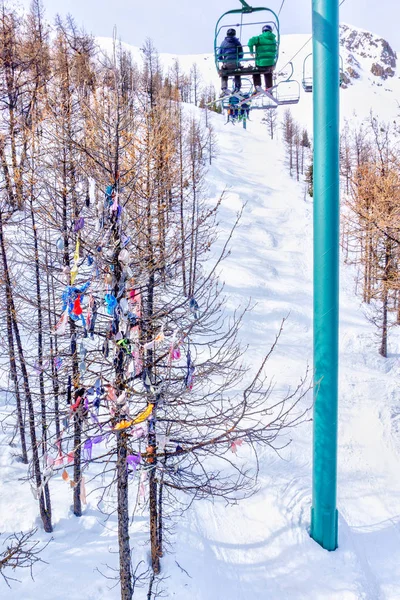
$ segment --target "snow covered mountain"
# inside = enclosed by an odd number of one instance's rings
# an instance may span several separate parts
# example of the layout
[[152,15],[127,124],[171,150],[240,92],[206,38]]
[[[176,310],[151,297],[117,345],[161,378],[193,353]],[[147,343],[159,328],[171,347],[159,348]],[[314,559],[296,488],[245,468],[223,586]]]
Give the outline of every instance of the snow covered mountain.
[[[344,76],[341,97],[341,119],[353,119],[355,115],[363,119],[371,109],[385,118],[390,119],[398,115],[400,92],[400,73],[397,62],[397,55],[388,42],[377,35],[343,23],[340,27],[340,50]],[[306,58],[312,51],[311,35],[306,34],[281,35],[280,54],[276,71],[279,79],[290,74],[289,62],[293,62],[294,72],[293,78],[299,81],[300,87],[303,76],[311,76],[312,60]],[[177,58],[183,72],[188,74],[193,64],[197,65],[204,85],[213,84],[218,93],[220,86],[219,79],[215,68],[214,55],[212,53],[197,55],[183,55],[161,54],[160,61],[166,73]],[[311,130],[312,124],[312,94],[304,92],[301,87],[301,101],[298,106],[290,107],[296,119]],[[122,45],[131,52],[136,62],[141,63],[142,55],[140,48],[124,44]],[[97,38],[100,47],[110,53],[113,41],[108,38]]]
[[[338,507],[340,513],[338,550],[329,554],[310,539],[311,471],[312,424],[309,420],[290,432],[291,444],[278,455],[266,451],[260,458],[260,488],[257,494],[235,506],[207,502],[195,503],[180,521],[171,553],[163,559],[166,598],[200,600],[391,600],[400,598],[400,481],[398,475],[400,444],[398,393],[400,381],[400,337],[391,336],[390,358],[383,359],[377,355],[373,327],[365,318],[359,299],[354,295],[354,271],[343,264],[341,283],[339,470]],[[278,391],[294,387],[312,362],[312,201],[304,194],[304,185],[288,177],[282,140],[270,140],[258,114],[246,129],[226,124],[223,115],[209,114],[217,136],[218,154],[207,175],[208,195],[215,199],[226,189],[220,216],[220,240],[229,229],[239,209],[245,204],[244,214],[222,273],[231,309],[252,299],[255,306],[246,318],[242,332],[243,344],[249,344],[248,363],[253,364],[270,349],[283,317],[288,317],[278,348],[271,358],[268,370]],[[70,513],[70,497],[62,480],[54,481],[54,535],[43,555],[48,564],[37,564],[34,583],[27,573],[17,574],[23,581],[9,589],[0,581],[0,597],[9,600],[117,600],[120,591],[101,575],[104,564],[117,565],[115,515],[106,520],[96,507],[96,493],[89,497],[89,503],[81,520]],[[382,39],[343,25],[341,39],[344,70],[348,75],[347,88],[341,91],[342,117],[366,117],[371,108],[385,118],[394,118],[399,112],[400,83],[395,54]],[[27,530],[35,524],[36,505],[25,480],[25,467],[13,461],[13,451],[1,437],[0,515],[3,531]],[[187,72],[194,61],[199,65],[204,82],[218,84],[211,55],[179,57],[182,69]],[[309,36],[282,36],[281,69],[307,40]],[[300,102],[292,111],[296,119],[310,128],[313,96],[302,92]],[[145,558],[145,532],[138,521],[131,543],[135,562]],[[312,48],[308,43],[294,59],[295,75],[301,80],[303,60]],[[188,105],[184,109],[204,119],[204,111]],[[137,588],[134,598],[145,600],[147,590]],[[173,63],[173,55],[160,56],[166,68]],[[103,47],[111,46],[109,41],[100,40]],[[133,49],[134,56],[139,58],[140,50]],[[46,540],[45,534],[38,532],[37,537]],[[247,451],[239,448],[238,455]]]

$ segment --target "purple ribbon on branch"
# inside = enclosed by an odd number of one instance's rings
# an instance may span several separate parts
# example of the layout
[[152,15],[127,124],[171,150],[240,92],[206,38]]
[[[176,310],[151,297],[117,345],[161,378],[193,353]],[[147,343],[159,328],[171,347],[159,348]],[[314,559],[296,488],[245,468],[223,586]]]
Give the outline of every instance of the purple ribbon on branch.
[[82,456],[84,460],[89,461],[91,460],[92,456],[92,451],[93,443],[92,439],[87,439],[84,444],[83,449]]
[[135,473],[137,468],[141,461],[141,459],[140,455],[128,455],[126,459],[127,466],[127,470],[129,473],[129,467],[133,468],[130,472],[133,476]]
[[84,219],[82,216],[75,221],[74,230],[74,232],[78,232],[79,231],[83,228],[85,223],[84,224]]

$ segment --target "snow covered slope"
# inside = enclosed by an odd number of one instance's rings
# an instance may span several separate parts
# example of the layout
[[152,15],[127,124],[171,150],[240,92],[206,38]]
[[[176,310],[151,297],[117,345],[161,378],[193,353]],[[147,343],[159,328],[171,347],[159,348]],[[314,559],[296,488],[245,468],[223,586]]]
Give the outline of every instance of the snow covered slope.
[[[394,429],[398,412],[396,396],[400,372],[397,353],[387,360],[378,357],[374,334],[355,296],[352,269],[343,265],[341,286],[339,476],[340,548],[334,553],[326,553],[309,538],[311,490],[311,422],[293,431],[293,443],[283,454],[283,461],[266,451],[261,463],[261,488],[258,495],[233,507],[206,504],[198,505],[179,533],[179,540],[186,539],[187,543],[179,546],[176,559],[194,579],[182,578],[182,588],[175,597],[185,598],[184,589],[194,598],[212,600],[234,598],[239,600],[271,598],[275,600],[336,599],[395,599],[399,597],[400,520],[398,505],[400,483],[396,474],[400,441]],[[260,125],[250,124],[247,133],[217,121],[215,125],[220,133],[220,156],[210,172],[210,187],[218,193],[224,180],[231,190],[224,206],[227,223],[240,203],[247,202],[244,219],[237,236],[233,253],[224,273],[230,296],[239,299],[251,295],[258,303],[248,319],[243,336],[250,345],[250,355],[253,360],[268,348],[282,316],[290,313],[283,337],[270,366],[278,384],[294,384],[312,358],[312,303],[311,280],[312,256],[311,201],[304,199],[303,188],[287,177],[281,144],[269,140]],[[392,352],[398,353],[394,340]]]
[[[173,552],[163,559],[165,597],[184,600],[397,600],[400,596],[400,479],[398,475],[400,444],[398,394],[400,379],[400,341],[391,336],[390,359],[378,357],[373,331],[354,292],[354,273],[350,267],[343,265],[341,283],[339,474],[338,505],[340,515],[339,550],[328,554],[309,538],[311,491],[311,457],[312,425],[310,421],[290,432],[293,442],[278,455],[266,451],[260,458],[260,493],[230,508],[219,502],[194,504],[178,524]],[[244,202],[246,208],[223,271],[230,307],[247,303],[249,296],[256,304],[242,327],[242,339],[249,344],[248,361],[254,364],[270,348],[282,318],[289,315],[280,343],[270,362],[269,370],[278,390],[294,386],[312,360],[312,202],[304,194],[303,186],[288,177],[281,140],[270,141],[257,116],[245,132],[240,126],[225,125],[223,116],[209,115],[218,138],[219,153],[207,177],[209,196],[217,197],[226,189],[220,220],[222,240]],[[106,519],[96,508],[97,495],[93,487],[84,516],[77,520],[70,512],[70,494],[61,478],[53,481],[55,532],[43,556],[49,563],[36,566],[34,583],[27,573],[18,574],[23,579],[10,590],[0,580],[0,597],[9,600],[117,600],[120,593],[98,571],[108,573],[105,564],[116,567],[116,516]],[[35,523],[37,506],[23,477],[26,469],[14,461],[5,435],[1,437],[0,530],[4,532],[30,528]],[[370,101],[393,111],[399,83],[396,76],[374,86],[366,65],[353,85],[341,92],[344,114],[368,114]],[[146,558],[144,547],[147,540],[139,522],[132,538],[133,562]],[[310,117],[311,98],[304,94],[294,116],[305,125]],[[301,36],[286,36],[293,39],[286,55],[301,46]],[[135,598],[145,600],[147,591],[137,588]],[[203,118],[202,110],[186,107]],[[38,531],[37,538],[49,539]]]

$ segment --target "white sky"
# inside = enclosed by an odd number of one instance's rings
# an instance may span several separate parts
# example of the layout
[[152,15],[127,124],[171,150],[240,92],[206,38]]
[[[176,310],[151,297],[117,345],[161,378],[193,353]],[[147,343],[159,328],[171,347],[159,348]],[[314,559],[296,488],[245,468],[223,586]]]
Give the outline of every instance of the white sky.
[[[83,26],[86,31],[98,36],[111,37],[114,25],[116,25],[119,37],[124,41],[136,46],[141,46],[146,36],[151,38],[159,52],[186,54],[207,53],[213,51],[213,40],[215,24],[220,15],[228,10],[241,7],[239,0],[66,0],[42,0],[46,11],[47,18],[52,21],[57,13],[64,15],[70,13],[74,18],[78,26]],[[396,0],[346,0],[340,10],[340,20],[378,34],[385,38],[394,49],[400,49],[399,23],[400,19],[400,2]],[[311,33],[311,10],[312,0],[285,0],[281,15],[281,33]],[[282,0],[248,0],[249,4],[255,6],[266,6],[278,12]],[[13,0],[23,6],[28,6],[31,0]]]

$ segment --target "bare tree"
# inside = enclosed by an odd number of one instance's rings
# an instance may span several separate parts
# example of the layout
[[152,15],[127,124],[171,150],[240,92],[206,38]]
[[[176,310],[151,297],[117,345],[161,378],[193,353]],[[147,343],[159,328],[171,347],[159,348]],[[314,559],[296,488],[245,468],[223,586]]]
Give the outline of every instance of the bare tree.
[[268,129],[268,133],[272,141],[274,138],[275,133],[277,124],[277,115],[276,110],[272,109],[268,109],[270,110],[267,110],[265,116],[263,117],[262,122],[266,124]]
[[[217,496],[231,503],[253,493],[257,475],[257,451],[260,446],[276,447],[280,433],[304,419],[305,409],[298,404],[308,389],[307,381],[278,398],[267,379],[266,366],[281,332],[252,375],[245,366],[245,349],[239,344],[239,328],[249,306],[227,318],[223,288],[216,277],[231,243],[240,213],[220,251],[213,249],[218,236],[217,218],[221,199],[212,204],[205,193],[205,174],[214,149],[213,131],[185,113],[180,101],[200,100],[198,71],[191,78],[181,73],[178,62],[164,82],[155,46],[147,39],[144,48],[144,65],[141,72],[116,40],[111,57],[96,53],[92,38],[77,29],[72,19],[58,19],[51,44],[42,23],[39,3],[35,1],[26,32],[19,20],[3,12],[3,43],[8,62],[3,70],[4,132],[1,148],[0,247],[5,299],[2,315],[6,324],[12,387],[16,397],[16,418],[23,444],[25,429],[21,403],[26,402],[28,412],[26,454],[44,528],[52,531],[49,481],[60,474],[73,493],[73,512],[80,517],[85,503],[85,478],[93,477],[100,495],[99,508],[117,514],[119,561],[118,573],[122,600],[131,600],[138,577],[131,549],[131,520],[140,510],[147,516],[151,560],[149,598],[155,595],[163,555],[176,517],[195,500]],[[300,170],[300,153],[294,154],[294,123],[289,114],[287,126],[291,129],[290,168]],[[236,460],[235,453],[241,444],[247,444],[256,457],[252,465]],[[23,244],[12,243],[16,229],[23,231]],[[107,495],[111,508],[103,508],[102,501]],[[206,100],[216,98],[211,87]]]
[[47,545],[40,545],[39,541],[32,538],[38,530],[36,528],[25,533],[15,533],[7,537],[3,542],[3,546],[6,545],[6,549],[0,552],[0,573],[3,578],[9,587],[12,581],[18,581],[15,577],[10,575],[10,570],[13,574],[21,569],[29,569],[32,579],[33,577],[33,568],[36,563],[40,562],[44,562],[40,555]]
[[193,92],[193,100],[196,107],[198,104],[201,92],[201,83],[202,79],[197,63],[193,63],[192,68],[191,66],[190,73],[191,89]]

